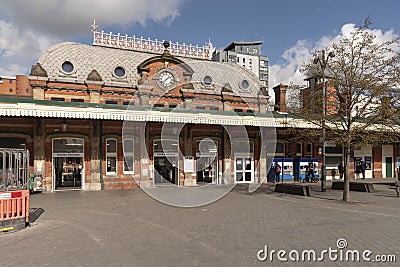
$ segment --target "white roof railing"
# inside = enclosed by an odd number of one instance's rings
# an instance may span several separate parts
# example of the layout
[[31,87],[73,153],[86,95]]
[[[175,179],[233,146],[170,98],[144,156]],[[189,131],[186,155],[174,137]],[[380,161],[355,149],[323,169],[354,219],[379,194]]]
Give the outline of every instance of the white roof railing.
[[[120,33],[114,34],[111,32],[107,33],[103,31],[97,31],[97,26],[92,24],[93,40],[93,45],[122,49],[153,53],[162,54],[166,48],[163,47],[164,40],[151,40],[150,38],[136,37],[135,35],[131,36],[126,35],[121,35]],[[212,54],[212,44],[210,41],[208,45],[201,46],[175,42],[174,43],[169,41],[170,45],[168,49],[171,55],[185,57],[208,60],[211,60]]]

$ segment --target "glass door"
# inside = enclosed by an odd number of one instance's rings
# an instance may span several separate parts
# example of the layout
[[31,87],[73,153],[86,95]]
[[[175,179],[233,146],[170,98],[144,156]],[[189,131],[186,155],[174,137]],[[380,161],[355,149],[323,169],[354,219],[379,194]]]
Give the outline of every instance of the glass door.
[[55,190],[64,189],[80,189],[82,186],[82,171],[83,167],[81,163],[83,159],[79,158],[59,157],[54,158],[55,182]]
[[196,175],[198,183],[218,183],[217,175],[218,165],[218,155],[217,142],[208,138],[204,139],[196,143]]
[[53,141],[53,190],[78,189],[84,189],[84,167],[83,163],[84,159],[84,140],[76,138],[54,138]]
[[252,183],[254,179],[254,162],[252,158],[246,157],[239,157],[235,159],[235,179],[236,183]]
[[160,185],[165,185],[174,184],[179,185],[178,174],[179,176],[179,163],[178,142],[174,140],[156,140],[153,142],[154,164],[154,178],[155,184]]
[[254,183],[254,143],[251,141],[237,141],[233,143],[233,152],[235,160],[234,162],[235,180],[236,183]]

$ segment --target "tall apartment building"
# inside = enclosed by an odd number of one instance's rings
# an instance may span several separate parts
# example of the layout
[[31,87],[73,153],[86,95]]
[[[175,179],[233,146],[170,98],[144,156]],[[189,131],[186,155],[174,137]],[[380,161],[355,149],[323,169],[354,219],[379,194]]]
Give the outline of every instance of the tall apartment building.
[[269,73],[268,64],[268,57],[261,55],[261,49],[262,41],[257,41],[253,42],[233,42],[224,49],[217,49],[213,54],[212,60],[219,62],[236,62],[246,68],[252,71],[259,79],[262,86],[268,89],[268,77]]

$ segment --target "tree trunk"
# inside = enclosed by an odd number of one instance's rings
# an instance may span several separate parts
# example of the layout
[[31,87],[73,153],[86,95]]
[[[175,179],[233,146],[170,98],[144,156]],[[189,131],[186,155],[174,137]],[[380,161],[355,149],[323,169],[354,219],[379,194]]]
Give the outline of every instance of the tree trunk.
[[350,188],[349,184],[350,178],[349,174],[350,164],[349,160],[350,158],[350,146],[345,146],[344,149],[344,164],[345,168],[344,177],[344,181],[343,196],[342,201],[349,202],[350,200]]

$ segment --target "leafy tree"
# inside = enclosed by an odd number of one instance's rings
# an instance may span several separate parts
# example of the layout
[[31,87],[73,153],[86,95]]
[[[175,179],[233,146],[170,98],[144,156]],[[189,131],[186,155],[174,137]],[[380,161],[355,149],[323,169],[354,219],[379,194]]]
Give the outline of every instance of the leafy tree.
[[291,112],[305,120],[310,124],[326,130],[326,140],[331,141],[344,148],[344,161],[346,168],[344,179],[343,201],[350,201],[349,186],[349,166],[350,150],[356,146],[367,143],[398,142],[398,127],[394,126],[394,119],[398,118],[400,91],[400,43],[398,39],[380,42],[369,28],[371,21],[368,17],[363,24],[350,33],[345,35],[325,49],[312,52],[314,60],[303,65],[302,71],[308,78],[310,87],[300,90],[299,94],[292,94],[290,101],[298,104],[290,105]]

